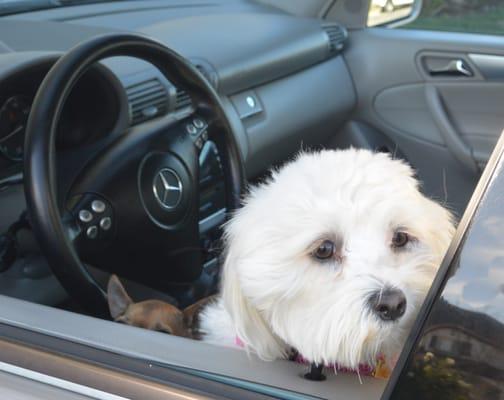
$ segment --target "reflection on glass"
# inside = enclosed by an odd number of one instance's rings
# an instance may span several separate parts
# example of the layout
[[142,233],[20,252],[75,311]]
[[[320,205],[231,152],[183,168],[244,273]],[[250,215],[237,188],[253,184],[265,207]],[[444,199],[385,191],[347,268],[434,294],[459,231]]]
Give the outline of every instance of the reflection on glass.
[[395,399],[441,399],[445,400],[480,399],[496,400],[504,399],[504,178],[499,167],[492,182],[474,217],[458,256],[451,266],[451,276],[434,307],[428,319],[412,357],[402,374],[392,396]]

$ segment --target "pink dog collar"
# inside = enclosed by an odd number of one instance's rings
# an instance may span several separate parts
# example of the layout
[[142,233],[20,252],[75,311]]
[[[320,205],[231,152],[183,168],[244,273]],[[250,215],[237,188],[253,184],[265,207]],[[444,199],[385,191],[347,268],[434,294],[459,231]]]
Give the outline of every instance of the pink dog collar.
[[235,338],[235,345],[239,347],[244,348],[245,346],[244,342],[237,336]]
[[[336,373],[340,372],[345,373],[352,373],[356,374],[360,376],[368,376],[377,378],[386,379],[390,376],[391,370],[387,365],[385,361],[385,357],[383,355],[379,355],[377,361],[376,366],[372,366],[367,364],[359,364],[358,368],[354,369],[338,365],[337,363],[331,364],[324,366],[324,368],[328,368],[333,370]],[[308,365],[312,364],[298,353],[297,352],[291,360],[297,363],[302,364]],[[235,345],[239,347],[244,348],[245,344],[237,335],[235,338]]]

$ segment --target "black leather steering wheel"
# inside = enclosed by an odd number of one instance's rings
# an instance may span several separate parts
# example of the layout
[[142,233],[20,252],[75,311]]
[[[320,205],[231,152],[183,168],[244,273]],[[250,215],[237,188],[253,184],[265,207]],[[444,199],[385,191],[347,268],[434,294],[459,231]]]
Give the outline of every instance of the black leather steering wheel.
[[[199,150],[207,137],[218,142],[225,179],[227,210],[238,207],[244,176],[240,153],[233,130],[233,124],[214,89],[200,72],[187,60],[155,40],[137,34],[108,34],[80,43],[65,54],[54,64],[42,83],[34,100],[26,130],[24,177],[28,213],[34,233],[55,274],[70,295],[98,314],[106,314],[106,292],[88,271],[87,264],[161,288],[172,281],[190,282],[200,275],[202,267],[198,227],[199,195]],[[99,60],[112,56],[133,56],[152,63],[174,84],[190,94],[194,112],[183,115],[173,114],[132,127],[96,154],[82,168],[68,189],[58,188],[57,176],[56,131],[65,101],[78,79]]]

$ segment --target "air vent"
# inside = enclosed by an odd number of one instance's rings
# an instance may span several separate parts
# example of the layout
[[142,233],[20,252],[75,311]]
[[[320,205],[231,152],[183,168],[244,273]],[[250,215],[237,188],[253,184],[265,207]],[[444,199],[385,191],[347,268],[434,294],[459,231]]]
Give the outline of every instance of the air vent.
[[166,113],[168,108],[168,95],[167,91],[160,81],[156,77],[127,87],[126,90],[130,108],[132,125],[160,116]]
[[180,110],[190,106],[192,102],[190,97],[187,93],[187,92],[181,89],[177,89],[176,95],[176,99],[175,110]]
[[331,55],[335,55],[339,53],[343,50],[348,35],[346,29],[340,25],[336,24],[329,24],[321,26],[327,35],[329,40],[329,51]]

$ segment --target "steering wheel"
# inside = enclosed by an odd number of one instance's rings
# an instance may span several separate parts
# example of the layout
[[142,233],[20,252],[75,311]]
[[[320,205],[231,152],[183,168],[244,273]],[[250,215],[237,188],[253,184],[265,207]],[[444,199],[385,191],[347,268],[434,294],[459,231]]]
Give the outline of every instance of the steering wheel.
[[[227,210],[238,207],[244,177],[242,160],[234,132],[233,123],[216,92],[201,73],[187,60],[155,40],[137,34],[108,34],[82,42],[63,55],[53,66],[43,81],[34,99],[26,130],[24,172],[24,180],[28,214],[35,236],[55,275],[72,297],[98,314],[107,315],[106,291],[89,272],[86,264],[162,288],[170,282],[192,282],[202,273],[199,231],[199,152],[207,137],[218,144],[224,175]],[[131,127],[89,159],[66,190],[58,187],[57,176],[56,132],[65,100],[80,77],[99,60],[113,56],[131,56],[150,62],[172,83],[189,94],[193,103],[192,112],[173,114]]]

